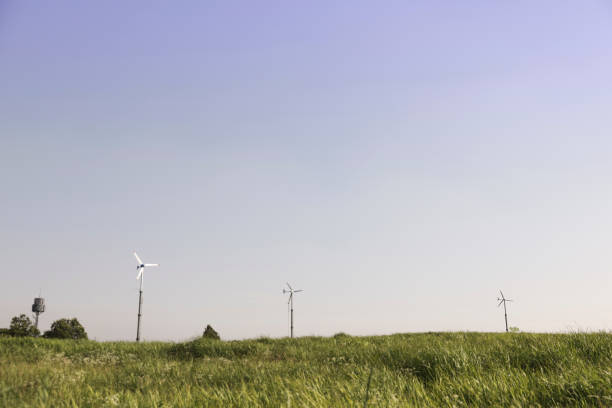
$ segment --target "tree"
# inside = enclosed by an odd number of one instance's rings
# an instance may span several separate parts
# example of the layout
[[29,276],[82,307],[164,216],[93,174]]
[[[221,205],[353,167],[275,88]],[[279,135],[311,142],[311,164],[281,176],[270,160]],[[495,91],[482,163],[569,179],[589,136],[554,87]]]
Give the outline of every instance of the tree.
[[20,315],[12,318],[9,330],[9,334],[12,336],[21,337],[25,337],[30,336],[35,337],[41,334],[39,330],[33,325],[31,319],[24,314]]
[[86,339],[88,338],[84,328],[78,321],[76,318],[68,319],[64,318],[55,321],[51,326],[50,330],[44,333],[43,337],[48,338],[71,339]]
[[202,337],[205,338],[209,339],[220,340],[220,337],[218,333],[209,325],[207,325],[205,329]]

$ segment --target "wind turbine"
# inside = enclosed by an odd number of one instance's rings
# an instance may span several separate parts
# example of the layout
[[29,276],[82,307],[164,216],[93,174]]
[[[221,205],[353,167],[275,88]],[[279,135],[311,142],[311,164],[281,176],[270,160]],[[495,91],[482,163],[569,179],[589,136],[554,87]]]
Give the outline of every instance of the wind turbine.
[[290,294],[288,302],[288,306],[290,306],[290,337],[293,338],[293,307],[293,297],[294,293],[302,292],[304,290],[295,290],[291,287],[289,283],[286,283],[289,290],[283,289],[283,294],[288,293]]
[[160,264],[144,264],[135,251],[134,255],[138,263],[137,268],[137,280],[140,279],[139,298],[138,313],[137,328],[137,332],[136,341],[139,342],[140,340],[140,326],[142,311],[142,297],[143,289],[142,291],[144,276],[144,267],[156,267]]
[[506,299],[504,296],[502,291],[500,289],[501,298],[497,298],[498,302],[499,300],[498,307],[503,303],[504,307],[505,323],[506,332],[508,332],[508,323],[506,307],[506,302],[512,302],[512,299]]

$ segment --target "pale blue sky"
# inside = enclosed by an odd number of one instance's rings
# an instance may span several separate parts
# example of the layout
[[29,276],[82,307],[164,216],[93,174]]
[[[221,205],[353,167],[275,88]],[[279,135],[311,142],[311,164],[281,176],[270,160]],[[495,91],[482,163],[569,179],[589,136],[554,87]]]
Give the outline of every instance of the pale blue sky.
[[162,267],[145,272],[143,338],[181,340],[198,334],[210,323],[226,338],[287,335],[286,297],[281,293],[285,280],[305,291],[296,296],[296,335],[367,334],[438,330],[503,331],[503,311],[495,307],[498,288],[516,301],[509,307],[510,325],[529,331],[612,330],[611,192],[612,8],[606,1],[517,1],[500,4],[484,1],[306,2],[95,2],[63,1],[40,3],[4,0],[0,5],[0,327],[7,327],[12,316],[28,311],[40,289],[49,304],[40,324],[44,331],[56,318],[77,316],[93,339],[134,339],[138,288],[133,251]]

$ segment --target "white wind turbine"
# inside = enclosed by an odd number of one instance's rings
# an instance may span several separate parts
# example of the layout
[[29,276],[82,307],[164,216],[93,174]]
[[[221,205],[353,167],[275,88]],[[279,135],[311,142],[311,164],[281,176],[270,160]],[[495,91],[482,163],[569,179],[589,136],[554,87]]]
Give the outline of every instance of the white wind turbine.
[[142,291],[144,276],[144,271],[145,267],[156,267],[160,264],[144,264],[135,251],[134,255],[138,263],[137,268],[138,272],[136,280],[140,279],[139,298],[138,312],[137,331],[136,342],[140,341],[140,326],[142,311],[142,297],[143,289]]
[[506,332],[508,332],[508,323],[506,307],[506,302],[512,302],[512,299],[506,299],[504,296],[503,292],[500,289],[501,298],[497,298],[498,302],[499,300],[498,307],[503,303],[504,307],[505,323]]
[[283,289],[283,294],[286,293],[290,293],[288,302],[288,306],[290,306],[290,335],[292,339],[293,337],[293,327],[294,329],[293,322],[293,297],[294,293],[302,292],[304,290],[294,290],[287,282],[287,288],[288,286],[289,290]]

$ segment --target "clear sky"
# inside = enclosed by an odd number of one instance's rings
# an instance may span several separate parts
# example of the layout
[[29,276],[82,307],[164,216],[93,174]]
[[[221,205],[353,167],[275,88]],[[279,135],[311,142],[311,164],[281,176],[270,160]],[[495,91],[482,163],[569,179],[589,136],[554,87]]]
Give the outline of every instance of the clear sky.
[[499,288],[516,301],[509,306],[510,325],[526,331],[612,330],[612,133],[612,6],[606,1],[371,1],[175,1],[34,2],[2,0],[0,10],[0,327],[7,327],[12,316],[27,312],[40,290],[48,305],[39,325],[45,331],[54,319],[77,316],[92,338],[134,340],[138,299],[134,250],[147,262],[162,265],[145,273],[143,339],[180,341],[200,334],[209,323],[226,339],[288,335],[285,281],[305,291],[295,296],[296,335],[369,334],[448,330],[501,331],[504,311],[495,306]]

